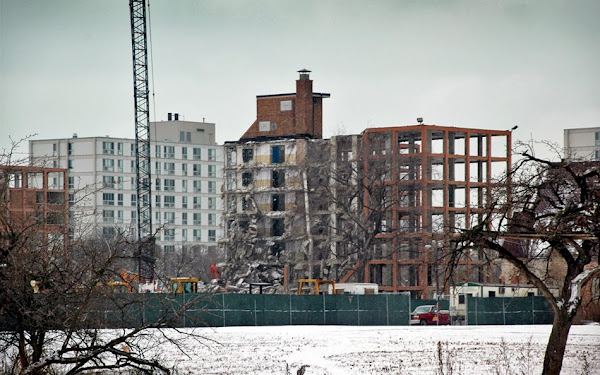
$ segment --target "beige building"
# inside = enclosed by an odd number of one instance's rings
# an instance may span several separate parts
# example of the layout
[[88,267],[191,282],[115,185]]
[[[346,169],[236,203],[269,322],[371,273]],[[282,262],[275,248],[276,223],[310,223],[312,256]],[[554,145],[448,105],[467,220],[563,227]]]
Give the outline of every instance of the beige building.
[[592,161],[596,161],[600,160],[600,127],[592,127],[588,128],[582,128],[564,129],[564,158],[570,160]]

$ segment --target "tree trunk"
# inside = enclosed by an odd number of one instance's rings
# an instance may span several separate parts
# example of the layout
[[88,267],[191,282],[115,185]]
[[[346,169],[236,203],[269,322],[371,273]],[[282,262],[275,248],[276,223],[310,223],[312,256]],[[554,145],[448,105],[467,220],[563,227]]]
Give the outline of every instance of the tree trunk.
[[562,369],[563,359],[568,337],[569,331],[572,324],[572,318],[568,313],[565,306],[563,306],[558,314],[554,315],[553,325],[546,350],[543,367],[542,375],[559,375]]

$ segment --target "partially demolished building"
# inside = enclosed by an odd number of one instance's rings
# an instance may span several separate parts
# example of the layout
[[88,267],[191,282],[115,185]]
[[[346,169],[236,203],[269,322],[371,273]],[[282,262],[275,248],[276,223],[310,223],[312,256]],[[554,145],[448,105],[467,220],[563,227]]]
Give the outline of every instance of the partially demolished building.
[[[223,243],[228,261],[223,277],[232,282],[269,282],[282,291],[299,278],[326,278],[341,282],[377,282],[381,291],[397,292],[408,291],[415,296],[428,297],[439,290],[444,271],[439,266],[436,254],[444,245],[450,231],[478,221],[494,184],[493,177],[505,172],[510,164],[510,132],[424,125],[366,129],[361,135],[342,135],[322,140],[322,100],[330,94],[314,93],[308,71],[301,70],[295,93],[257,96],[257,119],[238,141],[226,142],[223,197],[225,206]],[[494,279],[493,272],[476,253],[459,266],[458,278],[488,283]]]

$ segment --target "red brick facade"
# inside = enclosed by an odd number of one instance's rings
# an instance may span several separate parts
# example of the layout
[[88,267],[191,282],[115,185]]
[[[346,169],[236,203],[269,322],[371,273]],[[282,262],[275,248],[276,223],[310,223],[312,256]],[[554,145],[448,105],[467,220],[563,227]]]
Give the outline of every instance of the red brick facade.
[[331,95],[323,93],[312,93],[312,82],[309,78],[308,70],[300,70],[300,77],[296,82],[296,93],[265,95],[257,96],[257,119],[244,134],[239,141],[245,140],[276,137],[305,136],[312,138],[322,138],[322,99]]

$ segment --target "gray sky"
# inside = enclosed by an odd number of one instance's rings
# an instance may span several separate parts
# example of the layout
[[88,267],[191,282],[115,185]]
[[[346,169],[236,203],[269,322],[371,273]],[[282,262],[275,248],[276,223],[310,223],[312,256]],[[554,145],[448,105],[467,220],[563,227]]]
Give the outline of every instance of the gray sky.
[[[256,118],[255,95],[294,91],[299,68],[311,69],[315,91],[331,93],[324,106],[324,134],[357,133],[370,126],[410,125],[422,116],[427,124],[497,129],[508,129],[518,123],[515,139],[551,140],[562,144],[562,128],[600,126],[600,1],[505,0],[451,1],[255,0],[151,0],[150,14],[155,102],[153,120],[166,120],[167,112],[178,112],[187,120],[216,122],[218,142],[237,140]],[[128,0],[0,0],[0,148],[9,147],[8,136],[18,139],[37,132],[36,138],[99,136],[134,137],[132,60]]]

